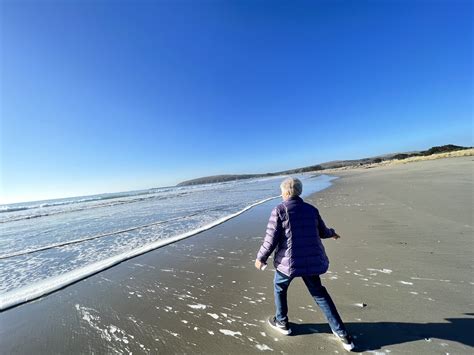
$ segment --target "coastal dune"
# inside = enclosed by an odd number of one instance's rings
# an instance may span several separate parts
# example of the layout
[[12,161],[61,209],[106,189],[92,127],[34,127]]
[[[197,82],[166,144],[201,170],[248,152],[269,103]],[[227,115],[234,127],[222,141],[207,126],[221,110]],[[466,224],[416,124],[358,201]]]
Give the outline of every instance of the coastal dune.
[[[300,280],[295,280],[289,291],[289,315],[294,335],[285,337],[273,332],[264,322],[274,311],[271,267],[262,272],[255,269],[253,264],[271,209],[276,204],[274,200],[257,206],[235,218],[193,237],[131,259],[48,296],[0,313],[0,348],[2,353],[71,353],[96,352],[243,354],[269,352],[286,354],[305,353],[342,353],[343,349],[331,334],[325,320]],[[471,354],[474,344],[472,333],[474,322],[472,255],[473,247],[473,158],[468,156],[335,172],[338,177],[331,187],[305,199],[318,207],[327,225],[335,228],[343,238],[324,242],[331,264],[323,279],[351,333],[355,336],[358,350],[382,353]]]

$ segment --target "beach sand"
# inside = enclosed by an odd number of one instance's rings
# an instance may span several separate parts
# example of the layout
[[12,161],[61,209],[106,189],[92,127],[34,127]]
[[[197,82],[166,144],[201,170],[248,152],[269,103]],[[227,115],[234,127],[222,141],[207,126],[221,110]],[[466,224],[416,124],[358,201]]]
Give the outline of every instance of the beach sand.
[[[242,354],[268,352],[287,354],[322,353],[344,353],[342,346],[336,341],[320,311],[299,279],[294,280],[289,292],[289,315],[294,335],[285,337],[269,328],[265,320],[274,312],[271,264],[266,271],[258,271],[252,266],[262,239],[270,212],[277,201],[270,201],[206,232],[127,261],[43,298],[0,313],[0,352],[4,354],[75,353],[132,353]],[[323,281],[333,298],[350,332],[355,336],[359,351],[368,353],[467,354],[474,352],[473,211],[473,157],[462,157],[339,172],[333,186],[306,199],[318,207],[328,226],[334,227],[343,238],[323,241],[331,263],[329,272],[323,276]]]

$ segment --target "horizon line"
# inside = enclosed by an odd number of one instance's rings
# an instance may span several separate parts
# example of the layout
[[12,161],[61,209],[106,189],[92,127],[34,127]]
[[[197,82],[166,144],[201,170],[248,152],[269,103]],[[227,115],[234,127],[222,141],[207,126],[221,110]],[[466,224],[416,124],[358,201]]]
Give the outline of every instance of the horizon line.
[[[267,174],[273,174],[277,175],[294,170],[317,166],[319,165],[344,161],[354,161],[368,159],[373,159],[392,155],[403,154],[418,152],[423,152],[423,149],[418,151],[390,153],[362,158],[333,160],[316,164],[274,172],[258,173],[249,173],[233,174],[229,173],[212,175],[197,177],[181,181],[174,185],[163,186],[147,187],[140,189],[125,190],[105,192],[92,193],[81,195],[73,195],[61,197],[56,197],[44,199],[21,200],[16,202],[5,202],[7,203],[0,202],[0,207],[10,205],[25,203],[42,202],[65,199],[70,199],[82,197],[89,197],[93,196],[123,193],[127,193],[157,189],[178,187],[181,183],[194,180],[219,176],[232,176],[253,175],[257,175],[254,177],[262,177]],[[434,146],[427,149],[452,145],[455,146],[455,144],[444,144],[446,145]],[[468,147],[461,146],[456,146],[464,149],[474,148],[472,146]]]

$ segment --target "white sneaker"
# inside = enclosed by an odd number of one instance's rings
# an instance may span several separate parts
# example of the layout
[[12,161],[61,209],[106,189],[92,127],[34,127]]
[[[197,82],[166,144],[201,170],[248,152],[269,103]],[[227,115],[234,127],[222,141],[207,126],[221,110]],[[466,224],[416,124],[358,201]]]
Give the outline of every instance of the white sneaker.
[[341,342],[343,346],[346,351],[352,351],[355,347],[353,340],[351,335],[341,336],[340,336],[334,332],[333,333]]
[[288,322],[281,322],[277,320],[275,316],[273,316],[268,319],[268,321],[269,325],[276,330],[285,335],[287,335],[291,334],[291,330],[288,324]]

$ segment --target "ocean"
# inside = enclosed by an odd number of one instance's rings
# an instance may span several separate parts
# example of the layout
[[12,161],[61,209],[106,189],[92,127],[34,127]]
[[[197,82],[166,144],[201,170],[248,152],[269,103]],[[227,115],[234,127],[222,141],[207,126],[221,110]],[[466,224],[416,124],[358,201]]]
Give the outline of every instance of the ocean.
[[[257,205],[273,199],[279,199],[279,185],[284,177],[278,176],[203,185],[159,188],[154,189],[34,202],[0,205],[0,310],[28,301],[77,281],[127,259],[181,239],[187,238],[236,216]],[[325,175],[302,174],[298,176],[303,182],[305,196],[328,187],[333,178]],[[262,225],[262,237],[266,227]]]

